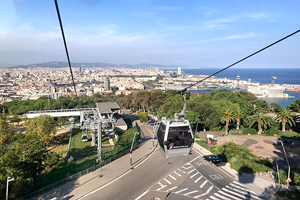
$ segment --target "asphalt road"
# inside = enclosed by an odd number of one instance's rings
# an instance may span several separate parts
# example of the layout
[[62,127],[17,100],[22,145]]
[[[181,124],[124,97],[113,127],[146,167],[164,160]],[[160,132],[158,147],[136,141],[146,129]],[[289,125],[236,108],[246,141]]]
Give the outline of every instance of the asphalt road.
[[107,186],[99,190],[94,192],[85,198],[85,200],[99,199],[104,200],[149,200],[156,196],[156,200],[160,200],[205,199],[210,199],[214,200],[221,199],[260,199],[254,192],[250,191],[220,169],[216,166],[207,162],[197,153],[193,151],[192,155],[180,157],[173,157],[167,159],[157,150],[152,156],[141,165],[121,178]]

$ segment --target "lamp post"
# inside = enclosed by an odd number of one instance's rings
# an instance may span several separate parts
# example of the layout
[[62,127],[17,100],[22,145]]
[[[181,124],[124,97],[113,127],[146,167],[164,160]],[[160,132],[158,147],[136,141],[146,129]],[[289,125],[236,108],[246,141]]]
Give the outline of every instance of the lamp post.
[[132,165],[132,151],[135,138],[135,135],[138,134],[139,134],[139,132],[135,132],[134,136],[131,147],[130,152],[130,165]]
[[[284,153],[286,158],[286,161],[288,165],[288,179],[290,176],[290,167],[287,156],[285,150],[283,143],[280,139],[279,141],[280,141],[283,148]],[[287,186],[289,189],[289,182],[287,182]]]
[[6,200],[8,200],[8,192],[9,182],[16,180],[13,178],[15,177],[7,177],[7,181],[6,194]]

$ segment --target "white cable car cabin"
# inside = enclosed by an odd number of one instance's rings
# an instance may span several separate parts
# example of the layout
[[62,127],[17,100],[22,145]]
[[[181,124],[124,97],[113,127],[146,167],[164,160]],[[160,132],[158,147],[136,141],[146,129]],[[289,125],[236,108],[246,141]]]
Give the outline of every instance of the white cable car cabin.
[[193,133],[188,120],[182,118],[168,119],[164,117],[163,117],[157,132],[157,136],[160,147],[160,149],[162,153],[166,158],[178,156],[185,156],[191,153],[194,141]]

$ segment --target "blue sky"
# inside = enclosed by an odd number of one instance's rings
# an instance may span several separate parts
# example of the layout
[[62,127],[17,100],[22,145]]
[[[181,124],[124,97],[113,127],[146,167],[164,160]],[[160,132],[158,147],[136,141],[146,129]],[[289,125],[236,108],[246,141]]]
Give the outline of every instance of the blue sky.
[[[127,63],[131,64],[148,63],[170,65],[204,67],[224,67],[295,31],[300,29],[300,0],[294,0],[285,1],[279,0],[246,0],[242,1],[225,0],[206,1],[194,0],[106,0],[58,0],[71,60],[73,62],[105,62],[118,64]],[[0,0],[0,66],[8,66],[18,64],[29,64],[53,61],[66,61],[66,57],[53,0]],[[300,33],[282,42],[235,67],[263,67],[275,68],[300,67]]]

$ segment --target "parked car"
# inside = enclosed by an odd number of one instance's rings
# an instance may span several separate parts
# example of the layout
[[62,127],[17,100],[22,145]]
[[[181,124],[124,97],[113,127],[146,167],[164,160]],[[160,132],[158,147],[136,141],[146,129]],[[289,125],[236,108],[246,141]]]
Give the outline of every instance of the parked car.
[[82,134],[82,137],[81,138],[83,142],[87,142],[88,141],[88,137],[87,134]]
[[206,155],[204,156],[203,156],[205,160],[209,161],[211,163],[220,163],[221,161],[221,159],[215,155]]

